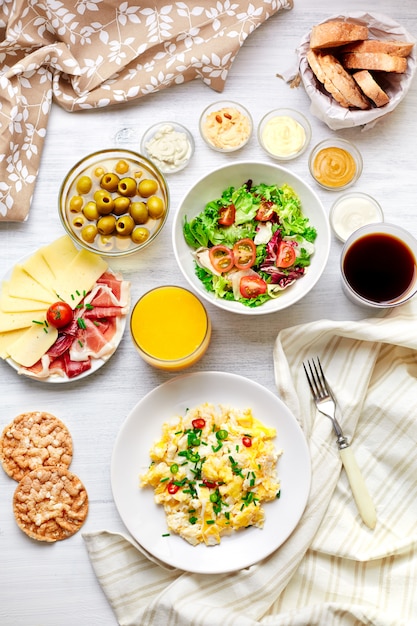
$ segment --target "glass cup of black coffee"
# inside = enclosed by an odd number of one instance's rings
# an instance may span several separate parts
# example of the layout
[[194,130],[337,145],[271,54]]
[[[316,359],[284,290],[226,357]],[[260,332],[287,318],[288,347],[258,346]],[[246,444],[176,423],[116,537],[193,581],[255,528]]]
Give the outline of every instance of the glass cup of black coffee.
[[343,288],[348,297],[357,304],[378,308],[387,308],[401,305],[417,293],[417,240],[406,230],[396,225],[387,223],[379,223],[364,226],[355,231],[347,240],[344,246],[341,257],[341,271]]

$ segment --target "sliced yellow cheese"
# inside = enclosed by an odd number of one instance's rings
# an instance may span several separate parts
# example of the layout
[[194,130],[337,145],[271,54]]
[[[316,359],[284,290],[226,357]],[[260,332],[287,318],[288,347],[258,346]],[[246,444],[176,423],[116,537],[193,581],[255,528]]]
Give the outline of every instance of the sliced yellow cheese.
[[17,338],[17,340],[8,346],[8,351],[12,359],[21,366],[30,367],[40,360],[41,358],[55,342],[58,336],[58,330],[50,326],[47,328],[43,325],[34,324]]
[[42,249],[35,251],[35,253],[22,263],[22,267],[29,275],[46,289],[50,291],[53,287],[55,280],[55,276],[42,254]]
[[33,300],[26,298],[21,298],[10,296],[9,289],[9,281],[3,281],[0,294],[0,309],[2,312],[9,313],[33,311],[44,311],[48,305],[42,302]]
[[25,329],[18,329],[3,333],[0,333],[0,358],[7,359],[10,355],[9,350],[9,346],[13,344],[19,337],[20,335],[27,331],[26,327]]
[[44,312],[35,311],[31,311],[11,313],[5,313],[0,310],[0,333],[23,328],[27,328],[33,325],[34,320],[44,320],[45,316]]
[[60,298],[66,302],[74,309],[83,298],[92,288],[98,279],[108,268],[108,264],[100,256],[83,249],[78,251],[76,255],[66,268],[65,277],[61,276],[60,281],[56,283],[56,291]]
[[22,266],[18,264],[13,269],[9,283],[9,293],[11,297],[28,298],[37,301],[43,302],[49,305],[53,303],[57,300],[56,294],[51,290],[46,289],[24,270]]
[[59,282],[61,277],[66,275],[66,269],[69,263],[74,259],[77,254],[78,250],[73,243],[71,239],[68,235],[64,235],[41,249],[41,255],[49,267],[52,273]]

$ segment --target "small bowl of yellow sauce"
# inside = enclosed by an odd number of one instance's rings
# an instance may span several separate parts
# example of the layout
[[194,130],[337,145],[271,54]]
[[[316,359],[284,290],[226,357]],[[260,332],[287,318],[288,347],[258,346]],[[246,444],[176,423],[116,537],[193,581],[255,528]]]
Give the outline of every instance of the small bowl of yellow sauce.
[[203,305],[195,295],[187,289],[177,286],[169,285],[154,288],[143,295],[136,303],[131,313],[130,326],[131,334],[134,344],[143,360],[155,368],[171,371],[182,370],[195,364],[205,353],[209,345],[211,336],[211,324],[210,319]]
[[247,144],[252,134],[253,128],[253,123],[252,118],[248,110],[239,103],[231,101],[218,101],[205,108],[201,115],[199,125],[200,133],[203,139],[209,147],[219,152],[233,152],[240,149]]
[[276,160],[285,161],[291,160],[299,156],[305,151],[311,140],[311,128],[310,124],[304,115],[295,110],[286,108],[272,110],[264,116],[260,122],[258,128],[258,141],[267,154]]
[[354,184],[359,178],[362,172],[363,164],[362,157],[356,146],[347,140],[336,138],[332,138],[323,141],[316,145],[310,153],[309,162],[310,173],[319,185],[325,189],[339,191],[347,188]]

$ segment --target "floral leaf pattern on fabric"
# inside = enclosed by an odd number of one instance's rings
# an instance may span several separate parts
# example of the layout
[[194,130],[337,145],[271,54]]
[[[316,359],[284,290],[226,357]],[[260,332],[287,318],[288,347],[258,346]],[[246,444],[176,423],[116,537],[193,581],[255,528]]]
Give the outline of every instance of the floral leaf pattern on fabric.
[[75,3],[69,0],[1,0],[0,10],[0,221],[22,221],[27,218],[33,193],[52,100],[67,111],[99,108],[130,101],[153,92],[197,78],[216,91],[222,91],[229,70],[240,47],[251,32],[280,9],[291,9],[293,0],[246,0],[237,3],[231,0],[215,1],[143,2],[139,0],[126,0],[116,4],[111,0],[79,0]]

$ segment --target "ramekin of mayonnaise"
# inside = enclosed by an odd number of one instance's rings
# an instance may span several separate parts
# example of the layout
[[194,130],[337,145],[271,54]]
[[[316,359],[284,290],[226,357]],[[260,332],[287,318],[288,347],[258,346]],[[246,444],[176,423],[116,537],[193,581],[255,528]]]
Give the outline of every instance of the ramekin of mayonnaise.
[[271,111],[264,116],[260,122],[258,128],[258,141],[268,155],[277,160],[285,161],[293,159],[301,155],[305,150],[309,144],[311,139],[311,127],[309,122],[302,114],[295,110],[286,108],[279,108]]
[[178,123],[170,121],[157,123],[146,131],[142,138],[141,145],[141,152],[146,156],[165,174],[175,173],[185,168],[194,153],[194,138],[187,128]]

